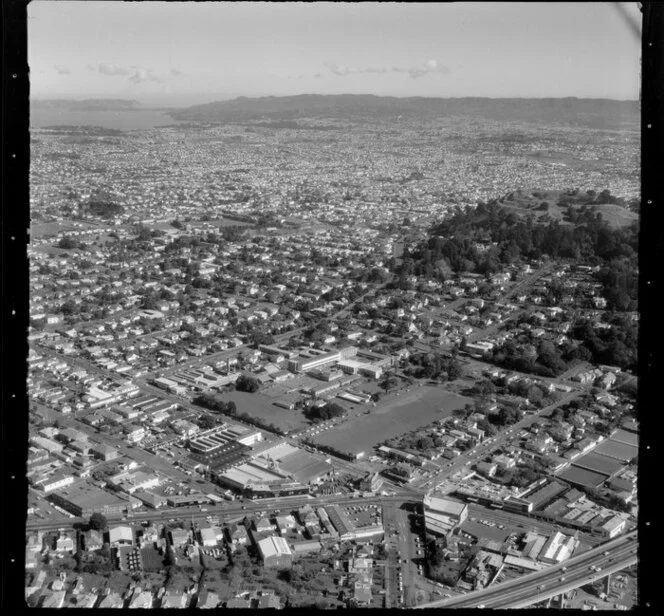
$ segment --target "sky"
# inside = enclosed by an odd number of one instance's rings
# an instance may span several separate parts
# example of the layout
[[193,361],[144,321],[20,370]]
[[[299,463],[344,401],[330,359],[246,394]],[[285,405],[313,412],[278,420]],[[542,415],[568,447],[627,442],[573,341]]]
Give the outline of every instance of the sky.
[[[120,98],[137,100],[145,104],[188,105],[243,96],[352,93],[397,96],[464,97],[561,97],[635,99],[639,97],[640,40],[615,3],[596,2],[584,3],[375,3],[149,2],[35,0],[28,5],[28,57],[32,98]],[[625,12],[641,25],[637,3],[619,3]]]

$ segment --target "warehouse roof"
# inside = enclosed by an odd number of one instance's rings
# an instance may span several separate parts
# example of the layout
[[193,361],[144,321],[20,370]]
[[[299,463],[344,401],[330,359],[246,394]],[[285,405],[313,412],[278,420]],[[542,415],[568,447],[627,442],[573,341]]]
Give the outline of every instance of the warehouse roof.
[[281,537],[272,536],[261,540],[258,543],[258,547],[264,559],[274,556],[288,555],[292,555],[291,549],[285,539]]

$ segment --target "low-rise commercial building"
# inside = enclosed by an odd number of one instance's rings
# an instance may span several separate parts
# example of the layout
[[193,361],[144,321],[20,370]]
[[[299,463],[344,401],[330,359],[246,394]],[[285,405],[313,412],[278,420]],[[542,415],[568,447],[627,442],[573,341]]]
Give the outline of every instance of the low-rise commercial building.
[[97,511],[106,515],[120,513],[126,510],[129,504],[126,499],[97,487],[85,481],[80,481],[58,491],[50,496],[49,500],[77,517],[88,517]]
[[263,564],[267,567],[274,567],[287,568],[291,566],[293,561],[293,554],[287,542],[284,538],[276,536],[270,536],[258,541],[257,546]]

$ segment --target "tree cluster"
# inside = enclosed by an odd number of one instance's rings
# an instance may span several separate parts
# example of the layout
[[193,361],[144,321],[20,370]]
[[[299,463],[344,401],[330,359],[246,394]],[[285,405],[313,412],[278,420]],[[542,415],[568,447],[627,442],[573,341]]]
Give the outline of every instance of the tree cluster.
[[58,248],[67,250],[74,249],[86,249],[86,244],[73,238],[69,236],[63,236],[59,241],[57,245]]
[[87,212],[95,216],[108,219],[121,214],[125,211],[124,207],[116,203],[102,200],[91,200],[83,207]]
[[316,423],[343,416],[346,412],[344,408],[338,404],[331,402],[329,402],[323,406],[312,406],[304,412],[306,418]]
[[612,326],[608,328],[595,328],[590,320],[584,319],[577,322],[573,328],[572,334],[575,339],[580,340],[583,346],[588,350],[593,363],[604,364],[631,370],[636,370],[638,354],[638,324],[625,315],[616,314],[608,321]]
[[250,393],[256,393],[260,388],[261,383],[258,379],[249,375],[243,374],[238,377],[235,383],[235,386],[238,392],[239,391]]
[[404,374],[417,378],[423,378],[449,380],[451,381],[460,378],[463,374],[463,369],[459,360],[454,356],[446,356],[435,353],[421,353],[412,355],[408,358],[409,364],[404,370]]
[[455,214],[431,228],[428,239],[404,256],[403,263],[395,268],[400,282],[405,284],[407,277],[413,275],[442,280],[447,277],[446,272],[476,272],[487,275],[500,271],[507,265],[525,260],[536,260],[543,257],[581,259],[596,263],[601,263],[623,258],[633,260],[637,254],[638,236],[638,227],[636,223],[624,228],[613,229],[597,215],[586,215],[577,225],[566,225],[554,220],[536,223],[532,216],[524,218],[501,207],[495,199],[488,204],[481,203],[475,208],[458,208]]
[[237,407],[235,401],[229,401],[227,402],[222,400],[216,395],[208,393],[203,393],[194,398],[194,403],[216,412],[233,416],[237,416]]

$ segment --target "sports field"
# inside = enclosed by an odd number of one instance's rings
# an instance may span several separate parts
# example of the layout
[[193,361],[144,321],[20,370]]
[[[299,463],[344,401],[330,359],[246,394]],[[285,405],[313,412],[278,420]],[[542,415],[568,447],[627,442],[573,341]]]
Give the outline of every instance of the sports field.
[[235,391],[219,396],[225,401],[234,401],[237,407],[238,413],[246,413],[252,417],[263,420],[287,432],[309,425],[308,421],[304,416],[300,409],[291,410],[275,406],[272,400],[258,393],[250,393]]
[[362,452],[368,453],[374,446],[386,440],[450,416],[454,410],[463,408],[471,399],[451,393],[437,387],[417,387],[410,391],[402,393],[398,396],[391,396],[383,401],[375,408],[367,406],[371,413],[350,419],[331,429],[327,430],[314,439],[316,443],[327,445],[351,454]]

